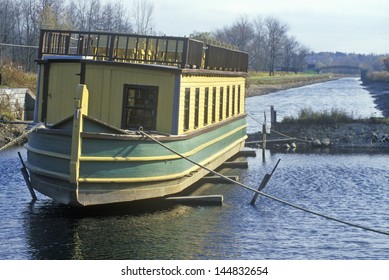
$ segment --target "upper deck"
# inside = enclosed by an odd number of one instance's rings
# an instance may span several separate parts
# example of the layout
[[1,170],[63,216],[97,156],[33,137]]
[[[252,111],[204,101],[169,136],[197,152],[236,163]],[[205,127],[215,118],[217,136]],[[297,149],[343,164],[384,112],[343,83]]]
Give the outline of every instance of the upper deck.
[[100,61],[162,65],[180,68],[216,70],[220,71],[243,72],[248,72],[248,53],[225,47],[217,46],[192,39],[184,37],[150,36],[133,34],[98,32],[90,32],[59,30],[41,30],[39,46],[39,59],[43,59],[45,55],[52,55],[68,57],[76,56],[85,59]]

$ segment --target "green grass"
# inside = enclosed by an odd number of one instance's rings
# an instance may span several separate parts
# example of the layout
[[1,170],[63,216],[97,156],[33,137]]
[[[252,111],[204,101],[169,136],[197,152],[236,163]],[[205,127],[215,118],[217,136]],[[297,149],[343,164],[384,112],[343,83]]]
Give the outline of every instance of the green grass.
[[297,117],[285,117],[282,122],[286,124],[296,123],[310,125],[328,124],[345,123],[350,123],[355,121],[352,115],[349,114],[342,110],[337,109],[325,110],[320,112],[316,112],[309,108],[305,108],[300,110]]
[[277,72],[275,76],[269,76],[267,72],[256,72],[250,71],[246,82],[250,85],[254,84],[261,85],[280,85],[284,84],[314,81],[331,78],[332,76],[331,74],[327,74],[305,73],[300,73],[296,74],[281,72]]
[[343,110],[337,109],[325,110],[318,112],[314,111],[310,108],[301,109],[297,116],[298,117],[284,117],[281,123],[284,124],[290,124],[313,125],[327,125],[343,123],[349,123],[360,122],[374,124],[389,124],[389,118],[374,118],[356,119],[353,115],[348,113]]

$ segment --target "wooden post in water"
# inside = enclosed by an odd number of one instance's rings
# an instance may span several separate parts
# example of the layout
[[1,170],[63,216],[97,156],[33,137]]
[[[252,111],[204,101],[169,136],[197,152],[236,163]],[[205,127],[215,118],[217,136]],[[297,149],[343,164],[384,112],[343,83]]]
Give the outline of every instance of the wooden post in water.
[[21,172],[28,188],[31,195],[32,196],[32,200],[35,201],[37,200],[37,197],[35,193],[31,184],[30,178],[23,160],[21,155],[19,151],[18,154],[20,160],[22,164]]
[[275,128],[277,120],[277,115],[275,109],[274,111],[274,106],[269,106],[271,107],[270,109],[271,125],[272,128]]
[[263,162],[265,162],[265,158],[266,142],[267,133],[266,120],[266,112],[264,112],[264,123],[262,125],[262,154]]
[[259,187],[258,188],[258,192],[255,193],[250,203],[250,204],[254,205],[259,195],[259,191],[260,192],[265,188],[271,177],[275,171],[281,159],[279,159],[276,164],[271,173],[269,174],[265,174],[265,175]]

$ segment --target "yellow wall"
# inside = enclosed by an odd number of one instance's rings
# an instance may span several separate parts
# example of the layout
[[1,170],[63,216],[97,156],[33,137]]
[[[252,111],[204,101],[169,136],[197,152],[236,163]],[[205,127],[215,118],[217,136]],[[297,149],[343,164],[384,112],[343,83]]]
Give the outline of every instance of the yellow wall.
[[[86,63],[86,69],[85,82],[89,91],[89,116],[97,119],[119,128],[121,127],[124,86],[126,84],[158,87],[158,101],[156,126],[158,131],[171,133],[172,127],[172,118],[175,81],[175,72],[163,71],[156,69],[144,69],[137,67],[122,66],[102,64],[90,64]],[[76,88],[80,81],[80,77],[81,67],[80,63],[56,63],[52,62],[50,65],[48,98],[47,123],[56,123],[72,115],[74,111],[74,97],[76,93]],[[41,101],[43,94],[43,68],[46,67],[42,65],[41,78],[40,95]],[[40,115],[43,109],[40,108]]]
[[[77,84],[78,84],[80,80],[80,76],[76,75],[80,73],[80,63],[63,63],[59,64],[50,64],[49,84],[48,88],[47,109],[47,123],[55,123],[73,114],[74,108],[74,97],[76,93]],[[43,84],[43,79],[41,79],[41,80]],[[42,97],[42,94],[39,96]]]
[[[226,108],[227,104],[226,100],[227,96],[227,87],[230,86],[229,103],[229,118],[232,118],[232,108],[233,104],[232,100],[233,92],[233,87],[235,84],[235,94],[236,98],[235,107],[235,117],[238,113],[238,105],[240,108],[240,114],[244,114],[245,90],[245,77],[200,76],[188,75],[183,75],[181,79],[180,94],[180,103],[179,126],[179,134],[189,132],[204,127],[204,113],[205,91],[207,87],[209,88],[208,109],[208,122],[207,126],[212,124],[212,110],[213,88],[216,87],[216,122],[220,121],[219,118],[220,108],[219,104],[220,98],[220,89],[223,88],[223,107],[222,120],[227,119],[226,112]],[[189,129],[184,131],[184,122],[185,92],[186,87],[191,89],[190,96],[190,110]],[[195,91],[198,87],[200,91],[199,106],[199,126],[195,129]],[[240,104],[237,103],[238,97],[238,86],[240,86]]]
[[[223,88],[224,94],[222,120],[233,117],[232,110],[233,86],[235,86],[235,117],[238,113],[238,105],[240,109],[240,114],[244,114],[245,88],[245,77],[239,77],[186,74],[181,74],[179,84],[179,110],[174,110],[174,95],[177,72],[152,68],[148,68],[140,66],[86,63],[85,82],[89,91],[89,116],[97,119],[116,127],[120,128],[122,123],[124,84],[158,87],[158,101],[156,125],[156,130],[162,132],[183,134],[212,124],[212,116],[213,88],[216,87],[216,122],[220,121],[219,117],[220,89]],[[76,93],[76,88],[80,81],[81,64],[76,62],[72,63],[50,62],[47,120],[48,123],[56,123],[72,115],[74,111],[74,97]],[[184,130],[185,100],[185,88],[191,88],[189,119],[189,130]],[[195,127],[195,96],[196,88],[199,88],[199,100],[198,127]],[[205,91],[209,87],[208,108],[208,123],[204,125],[204,115]],[[227,87],[230,87],[229,116],[226,116],[226,109]],[[40,97],[42,101],[43,81],[44,65],[42,65],[41,76]],[[238,104],[238,89],[240,85],[240,104]],[[173,113],[179,111],[178,119]]]
[[172,121],[173,103],[175,74],[171,72],[151,69],[143,69],[136,67],[109,66],[100,64],[87,64],[86,75],[86,83],[88,87],[90,95],[89,102],[89,114],[90,116],[103,121],[120,128],[122,120],[122,115],[123,93],[125,84],[148,86],[158,86],[158,97],[157,118],[156,127],[159,132],[171,133]]

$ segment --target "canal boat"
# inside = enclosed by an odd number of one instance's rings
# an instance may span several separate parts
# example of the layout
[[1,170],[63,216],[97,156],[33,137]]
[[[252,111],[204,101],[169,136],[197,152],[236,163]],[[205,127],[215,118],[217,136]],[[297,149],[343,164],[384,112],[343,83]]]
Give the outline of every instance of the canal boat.
[[118,33],[53,30],[41,30],[38,63],[38,84],[34,120],[43,124],[31,133],[26,145],[27,157],[25,164],[29,172],[31,186],[39,192],[61,203],[82,206],[117,203],[165,197],[182,192],[208,173],[207,169],[213,170],[243,149],[246,137],[245,86],[248,64],[248,54],[232,48],[183,37],[151,36]]

